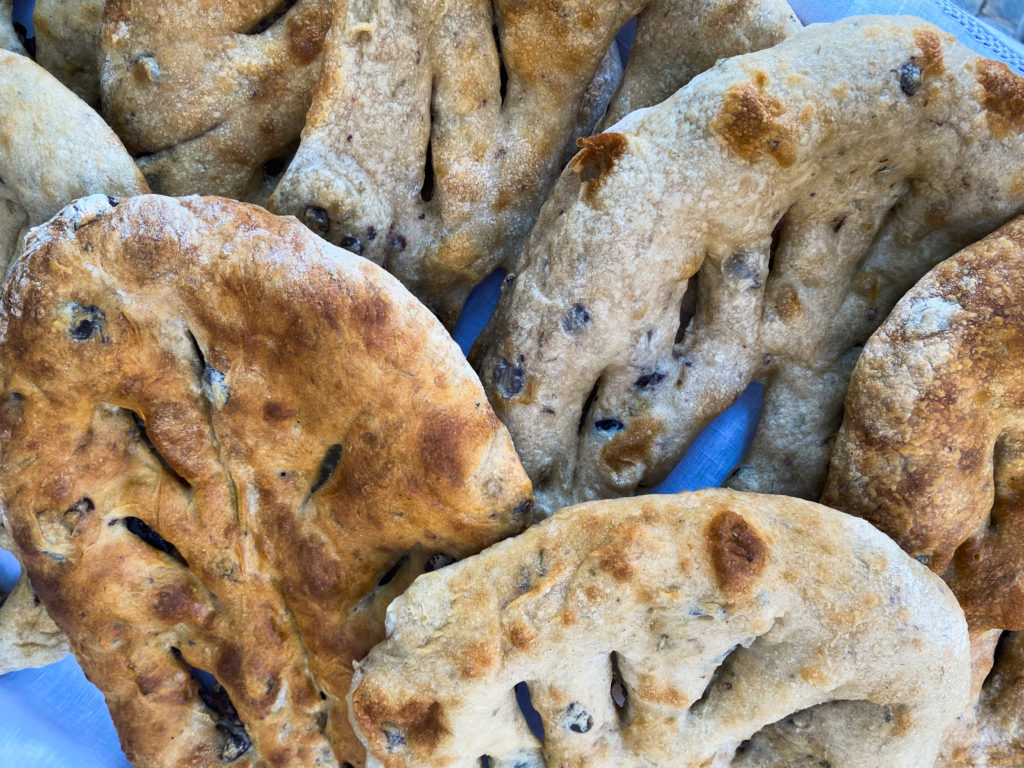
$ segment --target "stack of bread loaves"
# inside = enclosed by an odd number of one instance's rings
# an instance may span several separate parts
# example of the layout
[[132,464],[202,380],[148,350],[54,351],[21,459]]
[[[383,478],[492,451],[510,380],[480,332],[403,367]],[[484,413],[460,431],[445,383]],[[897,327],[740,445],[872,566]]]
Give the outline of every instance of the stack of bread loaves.
[[[69,648],[105,698],[125,755],[135,767],[359,768],[363,766],[989,768],[1024,765],[1024,560],[1020,552],[1024,433],[1020,433],[1024,218],[957,254],[1024,211],[1024,79],[913,17],[861,17],[803,29],[783,0],[236,0],[84,0],[38,3],[35,40],[18,39],[1,1],[0,106],[0,253],[7,271],[0,293],[0,542],[22,561],[22,580],[0,606],[0,672],[50,662]],[[765,386],[765,416],[751,453],[725,490],[638,497],[667,474],[697,432],[754,380]],[[473,285],[499,266],[508,272],[497,311],[471,354],[479,379],[448,333]],[[628,61],[615,35],[636,19]]]

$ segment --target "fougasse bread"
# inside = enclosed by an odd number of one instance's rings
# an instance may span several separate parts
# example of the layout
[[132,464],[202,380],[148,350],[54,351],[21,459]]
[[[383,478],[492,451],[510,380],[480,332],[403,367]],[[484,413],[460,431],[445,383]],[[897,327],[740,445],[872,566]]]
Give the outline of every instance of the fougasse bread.
[[[145,180],[117,137],[90,107],[29,58],[0,49],[0,275],[17,253],[27,228],[41,224],[74,199],[94,192],[123,197],[149,192]],[[37,599],[24,571],[10,594],[5,597],[0,610],[0,672],[52,662],[67,653],[67,643]],[[18,553],[4,530],[0,511],[0,546]]]
[[[941,734],[969,699],[968,633],[961,609],[944,583],[866,522],[804,500],[710,489],[696,493],[598,501],[564,509],[521,535],[418,580],[387,609],[388,638],[359,665],[349,697],[353,721],[372,758],[367,765],[390,768],[479,766],[484,755],[492,768],[654,768],[831,766],[835,768],[925,768],[935,759]],[[523,681],[543,725],[543,743],[531,734],[513,691]]]
[[[31,586],[24,568],[18,578],[9,592],[0,590],[0,675],[28,667],[39,667],[58,661],[68,653],[68,640],[49,616]],[[0,549],[17,552],[15,545],[3,521],[3,513],[0,509]]]
[[1013,768],[1024,763],[1024,632],[1005,632],[1000,638],[993,666],[987,676],[974,712],[974,720],[966,731],[969,738],[946,745],[946,750],[937,764],[938,768]]
[[99,65],[99,38],[104,0],[34,0],[32,12],[37,62],[93,107],[98,108],[100,100]]
[[932,269],[900,302],[865,347],[852,376],[842,426],[836,438],[822,502],[865,518],[895,539],[904,549],[946,577],[974,627],[1024,630],[1024,506],[1024,366],[1024,218],[1019,218]]
[[24,53],[24,49],[13,26],[13,0],[0,0],[0,49],[10,50],[16,53]]
[[387,267],[451,327],[472,287],[500,264],[510,266],[578,137],[590,134],[603,115],[616,80],[606,75],[615,35],[632,16],[637,18],[637,33],[620,88],[608,109],[613,117],[660,100],[721,57],[772,45],[801,27],[785,0],[561,0],[549,3],[461,0],[443,3],[390,0],[337,1],[321,77],[298,152],[268,203],[272,210],[295,215],[321,236]]
[[317,238],[298,222],[223,198],[140,196],[114,206],[104,195],[79,200],[32,234],[0,293],[0,485],[3,511],[33,584],[88,676],[103,691],[127,757],[138,768],[212,765],[297,767],[363,765],[363,752],[349,727],[344,704],[353,664],[384,636],[383,609],[417,574],[460,558],[521,529],[531,490],[506,432],[487,404],[478,380],[440,323],[388,273]]
[[31,59],[0,49],[0,274],[5,271],[28,227],[40,225],[77,197],[101,193],[121,198],[148,192],[146,182],[117,136],[90,107]]
[[724,60],[656,107],[633,113],[607,132],[587,140],[548,198],[490,325],[471,357],[535,484],[540,509],[550,511],[573,501],[631,493],[662,480],[697,433],[755,379],[765,384],[765,409],[750,453],[729,483],[741,489],[817,498],[824,483],[831,437],[839,425],[847,379],[860,347],[898,299],[929,267],[999,226],[1024,206],[1024,81],[1001,63],[978,57],[944,33],[912,17],[859,17],[807,28],[770,49]]
[[[944,764],[952,766],[1007,766],[1024,764],[1024,688],[1019,635],[1024,629],[1024,372],[1024,218],[1019,218],[939,264],[907,293],[865,347],[851,378],[843,422],[833,449],[823,503],[867,519],[945,579],[959,599],[971,627],[975,656],[975,689],[982,697]],[[981,735],[972,732],[975,716]],[[998,724],[1016,721],[1012,729]]]
[[238,0],[226,4],[217,0],[111,0],[104,5],[100,45],[103,114],[138,160],[153,190],[167,195],[217,194],[240,199],[258,199],[264,186],[265,164],[294,150],[319,75],[323,42],[331,20],[330,0],[299,0],[293,4],[273,0]]

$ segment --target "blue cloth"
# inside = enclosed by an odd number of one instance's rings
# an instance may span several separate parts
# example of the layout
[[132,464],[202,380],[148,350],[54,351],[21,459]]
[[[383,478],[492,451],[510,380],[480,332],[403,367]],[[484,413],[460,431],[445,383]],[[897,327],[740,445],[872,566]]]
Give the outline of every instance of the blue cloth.
[[74,657],[69,655],[59,662],[40,669],[27,669],[0,676],[0,768],[131,768],[120,749],[118,739],[101,694],[84,676]]
[[502,283],[506,275],[503,269],[498,268],[474,287],[463,308],[455,327],[451,335],[460,347],[464,355],[468,355],[472,344],[483,329],[498,303],[501,292]]
[[[130,768],[118,746],[117,737],[99,692],[86,680],[72,657],[39,670],[25,670],[0,676],[0,768]],[[759,384],[751,386],[701,433],[669,477],[654,490],[663,494],[720,485],[747,451],[760,413],[762,392]],[[949,31],[978,52],[1004,61],[1024,75],[1024,47],[982,24],[948,0],[887,1],[791,0],[791,5],[804,23],[829,21],[851,15],[870,13],[903,13],[917,15]],[[484,325],[499,297],[503,274],[493,273],[472,293],[454,334],[465,352]],[[0,583],[9,587],[18,574],[17,562],[0,550]],[[15,17],[27,21],[30,2],[15,0]]]
[[10,592],[14,585],[20,572],[20,568],[16,558],[9,552],[0,548],[0,591],[6,593]]
[[760,415],[763,397],[763,386],[759,383],[752,383],[731,406],[711,421],[694,440],[672,472],[659,484],[651,489],[651,493],[675,493],[683,491],[693,491],[722,485],[749,450]]

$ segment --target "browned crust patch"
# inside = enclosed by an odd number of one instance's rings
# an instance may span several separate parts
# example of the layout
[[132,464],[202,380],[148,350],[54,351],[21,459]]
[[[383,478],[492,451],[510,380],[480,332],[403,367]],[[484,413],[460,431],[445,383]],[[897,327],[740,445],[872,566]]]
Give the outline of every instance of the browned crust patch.
[[1006,64],[988,59],[979,59],[977,78],[982,88],[980,103],[985,110],[989,129],[996,138],[1003,138],[1012,130],[1024,129],[1024,79],[1012,72]]
[[127,22],[131,17],[128,0],[109,0],[104,4],[103,11],[103,22],[111,24],[117,24]]
[[785,103],[763,92],[764,76],[757,78],[755,83],[746,83],[734,86],[726,92],[721,113],[711,124],[711,130],[721,136],[730,150],[747,161],[754,161],[760,156],[771,157],[782,167],[790,167],[797,159],[797,143],[789,123],[779,119],[786,111]]
[[[468,646],[462,656],[460,666],[460,674],[463,679],[473,679],[485,676],[495,667],[498,661],[497,654],[493,644],[487,638]],[[524,625],[517,624],[513,631],[517,629],[530,629]]]
[[767,564],[767,547],[755,531],[742,516],[731,510],[726,509],[715,515],[706,528],[706,537],[716,581],[719,587],[726,591],[738,592],[747,590]]
[[580,138],[575,142],[581,151],[576,154],[569,165],[572,172],[579,174],[581,182],[587,185],[587,195],[593,194],[602,180],[612,169],[627,147],[627,137],[620,133],[604,133],[593,136]]
[[534,639],[536,634],[533,629],[524,623],[520,621],[512,625],[509,631],[509,640],[514,647],[520,650],[527,650]]
[[637,692],[638,698],[642,701],[668,707],[683,709],[687,708],[693,701],[681,691],[668,684],[662,685],[652,679],[647,678],[641,684]]
[[779,285],[771,297],[770,304],[771,309],[778,318],[783,321],[791,321],[802,316],[805,310],[796,289],[791,283],[784,283]]
[[604,571],[612,576],[617,582],[627,582],[632,579],[635,574],[633,567],[627,558],[623,556],[625,553],[609,550],[603,553],[599,561],[599,567]]
[[601,452],[601,460],[614,471],[620,471],[640,461],[645,460],[651,455],[654,442],[662,430],[662,422],[650,417],[641,417],[634,420],[629,428],[615,435],[604,447]]
[[919,65],[923,75],[942,75],[946,70],[942,50],[942,37],[935,29],[918,29],[914,31],[915,43],[922,53],[915,63]]
[[406,701],[398,707],[389,706],[384,698],[370,692],[358,687],[353,694],[354,703],[358,701],[356,711],[360,713],[359,719],[363,725],[383,724],[385,731],[395,733],[391,738],[415,749],[422,749],[427,752],[432,751],[449,731],[441,705],[438,701],[416,700]]
[[313,62],[321,53],[327,32],[330,26],[330,16],[326,14],[313,14],[312,16],[292,17],[287,20],[287,45],[289,55],[299,64],[304,66]]
[[472,467],[471,460],[457,441],[474,439],[481,442],[486,437],[475,421],[463,418],[456,412],[449,410],[443,410],[425,419],[419,437],[419,442],[423,456],[435,470],[438,477],[442,477],[454,486],[462,482]]

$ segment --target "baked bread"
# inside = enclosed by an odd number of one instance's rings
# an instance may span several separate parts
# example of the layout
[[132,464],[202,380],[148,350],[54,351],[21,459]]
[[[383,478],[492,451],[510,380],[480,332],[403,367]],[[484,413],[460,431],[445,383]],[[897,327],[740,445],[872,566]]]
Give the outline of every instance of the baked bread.
[[111,0],[105,4],[100,41],[103,113],[128,148],[135,155],[153,190],[167,195],[217,194],[240,199],[257,196],[263,186],[264,164],[290,151],[298,139],[320,69],[322,42],[329,26],[331,0],[300,0],[294,3],[275,0],[239,0],[227,4],[213,0],[173,0],[157,3],[146,0]]
[[4,49],[12,51],[16,53],[24,53],[24,49],[13,26],[13,0],[0,0],[0,49]]
[[[720,57],[772,45],[801,26],[783,0],[565,0],[550,4],[456,0],[444,4],[379,0],[357,3],[338,0],[325,54],[324,70],[297,154],[269,203],[272,210],[295,215],[317,233],[390,269],[451,328],[471,288],[499,264],[511,265],[579,132],[573,129],[582,122],[587,136],[606,109],[610,82],[595,76],[612,43],[616,32],[634,15],[638,20],[637,37],[612,114],[661,99]],[[589,84],[602,97],[596,100],[584,96]],[[590,118],[579,122],[582,101]]]
[[[943,582],[866,523],[807,501],[717,490],[596,502],[565,509],[517,537],[441,571],[421,577],[388,608],[388,637],[359,665],[349,697],[353,721],[377,767],[471,767],[487,755],[491,766],[607,767],[802,766],[921,768],[935,758],[941,733],[967,701],[969,682],[968,638],[962,613]],[[543,723],[543,743],[531,735],[512,691],[523,680]]]
[[1024,632],[970,631],[973,666],[972,672],[972,693],[969,705],[946,734],[939,757],[935,764],[936,768],[1012,768],[1024,764],[1024,655],[1022,651]]
[[[1009,682],[1023,675],[1018,637],[1006,638],[1006,659],[988,676],[1000,630],[1024,631],[1024,504],[1024,374],[1019,361],[1024,342],[1024,218],[1017,218],[990,236],[954,255],[927,274],[900,302],[865,347],[851,378],[844,419],[833,449],[823,503],[867,519],[945,579],[959,599],[971,627],[976,658],[975,689],[986,683],[976,710],[976,722],[954,738],[946,766],[1007,766],[1024,764],[1024,747],[1019,724],[1024,715],[1024,689]],[[1018,718],[1017,730],[1000,727],[1010,712]],[[983,755],[1015,754],[1011,762]]]
[[[58,660],[68,653],[68,641],[42,606],[28,580],[27,573],[23,570],[9,593],[0,592],[0,675],[23,668],[43,666]],[[2,512],[0,512],[0,549],[16,552],[16,548],[2,521]]]
[[748,457],[729,483],[738,488],[817,498],[824,483],[830,440],[839,425],[847,378],[860,347],[902,293],[931,266],[1004,222],[1024,205],[1024,81],[1002,64],[978,57],[943,32],[911,17],[861,17],[806,28],[773,48],[723,61],[658,106],[632,114],[608,133],[589,138],[552,191],[474,359],[495,409],[508,426],[545,511],[574,501],[629,493],[664,478],[699,430],[756,379],[766,386],[761,424]]
[[1024,507],[1020,501],[1024,475],[1024,374],[1019,357],[1024,347],[1024,218],[1019,218],[934,268],[900,302],[865,347],[852,376],[842,427],[837,435],[822,502],[867,519],[897,541],[906,551],[943,575],[958,597],[972,627],[1024,630]]
[[802,25],[787,2],[779,0],[656,0],[647,4],[637,13],[637,24],[624,79],[602,122],[605,130],[634,110],[658,104],[669,97],[694,77],[709,69],[720,59],[769,48],[800,29]]
[[[116,136],[96,113],[33,61],[25,57],[0,50],[0,252],[0,275],[18,252],[26,230],[47,220],[75,198],[100,192],[121,197],[149,192],[145,180]],[[67,643],[36,597],[23,570],[17,584],[0,609],[0,671],[46,665],[67,653]],[[0,535],[0,546],[19,554],[8,536]],[[2,515],[0,511],[0,534],[4,533]]]
[[74,199],[97,192],[124,198],[148,191],[145,180],[117,137],[96,113],[45,70],[26,57],[0,50],[0,275],[14,256],[26,229],[41,224]]
[[36,44],[36,61],[92,107],[98,108],[100,101],[98,58],[99,36],[104,0],[34,0],[32,15]]
[[949,761],[940,761],[938,765],[944,768],[1013,768],[1024,764],[1024,632],[1007,632],[1002,634],[991,671],[986,680],[976,710],[973,739],[966,748],[952,755]]
[[89,677],[104,692],[126,755],[136,768],[202,765],[319,766],[362,765],[362,750],[349,727],[344,704],[353,666],[384,634],[383,609],[418,573],[464,556],[522,528],[531,490],[507,434],[486,403],[478,381],[443,327],[390,274],[318,239],[297,222],[220,198],[137,197],[115,206],[103,195],[79,200],[30,236],[0,295],[0,373],[3,377],[0,473],[3,510],[32,582]]

